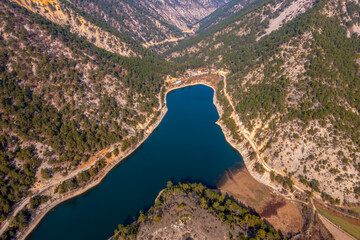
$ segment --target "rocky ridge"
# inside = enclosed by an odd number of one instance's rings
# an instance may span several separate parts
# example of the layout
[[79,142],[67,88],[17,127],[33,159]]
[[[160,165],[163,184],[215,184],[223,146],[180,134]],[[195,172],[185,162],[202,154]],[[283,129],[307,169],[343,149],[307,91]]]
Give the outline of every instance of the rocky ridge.
[[32,11],[32,12],[40,14],[55,23],[68,28],[73,33],[86,38],[90,42],[99,47],[111,52],[124,56],[139,56],[140,54],[137,49],[133,47],[131,42],[124,36],[118,34],[114,34],[106,30],[102,27],[91,21],[83,15],[76,11],[63,1],[59,0],[13,0],[18,4]]
[[[252,45],[255,41],[277,29],[282,25],[293,19],[301,13],[312,7],[312,1],[292,0],[286,1],[280,0],[278,1],[234,1],[229,3],[201,21],[199,35],[187,41],[182,42],[176,46],[165,52],[166,57],[175,61],[182,62],[191,59],[195,63],[202,62],[203,65],[206,62],[218,65],[224,63],[223,58],[231,52],[237,52],[240,46]],[[226,60],[231,61],[231,59]]]
[[[239,116],[261,153],[261,156],[271,168],[282,171],[284,175],[292,176],[316,192],[320,192],[323,199],[335,203],[356,203],[358,197],[359,167],[359,138],[349,133],[358,130],[359,108],[357,97],[353,97],[359,86],[358,65],[357,61],[358,55],[357,50],[344,50],[358,45],[358,36],[349,34],[353,26],[357,25],[357,20],[343,20],[341,16],[351,15],[341,2],[329,1],[298,18],[308,22],[299,23],[293,22],[287,29],[294,27],[301,34],[293,34],[279,45],[278,49],[272,53],[262,50],[268,54],[265,61],[261,60],[245,71],[234,71],[231,78],[229,89],[232,94]],[[327,24],[317,20],[326,18],[324,13],[334,5],[339,9],[345,10],[327,19]],[[328,62],[327,67],[320,67],[319,61]],[[284,40],[284,31],[276,36]],[[347,63],[330,60],[336,58]],[[300,25],[305,25],[308,29],[301,29]],[[351,71],[352,77],[344,77]],[[347,92],[347,96],[343,94],[338,89]],[[332,78],[324,72],[331,72]],[[336,38],[331,32],[337,32]],[[344,64],[349,68],[344,71]],[[345,86],[352,86],[352,91]],[[335,46],[328,42],[339,44]],[[262,109],[254,112],[254,109]],[[345,56],[345,52],[350,55]],[[268,100],[266,96],[271,96]]]
[[166,53],[169,59],[180,62],[190,60],[194,64],[215,64],[229,70],[227,91],[231,94],[242,127],[256,144],[264,160],[269,166],[302,183],[314,191],[319,192],[324,200],[334,203],[356,203],[360,193],[359,182],[359,139],[357,135],[359,123],[359,101],[357,94],[359,87],[359,37],[357,33],[359,1],[298,1],[265,1],[254,6],[249,5],[216,26],[212,27],[190,40],[185,40]]
[[204,18],[223,5],[229,1],[225,0],[201,0],[197,1],[191,0],[182,0],[178,1],[170,0],[159,1],[153,0],[143,0],[142,4],[148,6],[155,11],[161,16],[169,23],[177,27],[183,31],[188,31],[192,29],[193,25]]
[[[61,186],[59,191],[63,193],[92,179],[106,163],[102,161],[96,162],[98,155],[104,155],[104,151],[114,150],[121,143],[122,151],[138,143],[144,136],[142,131],[156,115],[159,108],[158,98],[165,73],[171,70],[165,70],[167,63],[151,56],[141,58],[128,58],[109,52],[90,43],[60,26],[53,23],[41,16],[8,1],[1,1],[0,6],[0,89],[1,93],[0,102],[0,160],[1,166],[0,173],[1,191],[0,211],[1,231],[15,208],[27,201],[42,187],[55,183],[70,176],[84,165],[93,166],[87,173],[83,171],[76,184],[72,180]],[[26,207],[19,214],[19,222],[13,220],[4,238],[25,227],[33,211]]]
[[115,234],[111,239],[180,239],[212,239],[210,240],[236,238],[242,239],[250,238],[273,239],[282,239],[279,233],[275,231],[273,227],[262,221],[255,213],[228,197],[223,195],[215,190],[208,189],[200,183],[182,183],[172,186],[172,182],[168,182],[168,188],[159,193],[154,206],[145,214],[141,212],[137,221],[127,226],[119,225],[119,229],[115,230]]

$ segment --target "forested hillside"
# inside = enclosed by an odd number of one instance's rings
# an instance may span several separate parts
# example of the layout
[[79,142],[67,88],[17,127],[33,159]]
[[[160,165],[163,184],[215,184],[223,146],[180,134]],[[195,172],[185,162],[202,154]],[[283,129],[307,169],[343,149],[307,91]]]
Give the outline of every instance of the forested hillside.
[[120,1],[103,1],[87,0],[83,1],[75,0],[70,1],[79,8],[92,15],[104,20],[118,31],[134,39],[139,43],[160,42],[168,38],[182,37],[183,35],[182,31],[178,28],[168,23],[153,9],[143,1],[126,1],[128,0]]
[[87,41],[92,43],[98,47],[123,56],[140,56],[144,55],[144,48],[138,43],[125,34],[119,32],[114,28],[110,27],[103,19],[95,17],[80,10],[76,6],[65,0],[46,0],[42,1],[38,0],[11,0],[35,13],[38,13],[54,23],[62,26],[80,37],[84,37]]
[[177,39],[181,39],[188,36],[197,28],[197,22],[202,19],[227,2],[226,0],[194,1],[190,0],[172,1],[154,1],[150,0],[132,1],[123,0],[119,1],[114,1],[110,0],[104,1],[84,0],[86,1],[71,0],[77,7],[96,17],[106,20],[109,24],[120,32],[125,34],[136,40],[136,41],[157,51],[163,51],[174,45],[174,42],[168,42],[168,40]]
[[[323,199],[332,202],[355,202],[359,193],[360,134],[359,97],[360,82],[359,69],[360,40],[358,34],[351,34],[351,27],[358,25],[358,10],[356,15],[351,14],[350,8],[360,9],[356,2],[320,1],[311,9],[268,36],[264,37],[255,44],[241,48],[224,57],[224,63],[230,70],[228,90],[231,94],[241,120],[251,134],[269,165],[289,176],[293,176],[306,185],[310,186],[314,191],[321,192]],[[328,9],[339,9],[339,13],[332,11],[332,16],[327,15]],[[241,58],[237,53],[241,52]]]
[[141,126],[157,109],[159,105],[158,98],[164,75],[170,71],[170,65],[152,56],[137,58],[126,58],[106,51],[38,15],[7,1],[0,1],[0,8],[0,113],[0,150],[0,182],[1,186],[0,205],[0,218],[2,222],[17,202],[26,195],[29,188],[37,181],[60,175],[65,176],[69,170],[77,167],[79,163],[85,161],[94,153],[122,140],[135,142],[141,138]]
[[[237,1],[231,2],[216,11],[211,15],[203,20],[197,36],[179,43],[179,44],[163,54],[167,57],[174,61],[187,63],[196,66],[201,66],[205,64],[216,64],[218,67],[223,66],[227,68],[224,64],[231,60],[232,54],[238,57],[242,55],[242,50],[253,44],[262,36],[268,32],[276,30],[283,24],[292,19],[312,6],[312,0],[289,0],[285,1],[281,0],[272,1],[268,0],[262,1],[251,1],[244,5],[241,9],[237,9]],[[273,26],[272,22],[280,23],[277,25]],[[220,22],[214,25],[212,23]]]
[[192,29],[198,22],[217,9],[229,1],[229,0],[172,0],[159,1],[155,0],[143,0],[142,4],[152,10],[157,12],[161,16],[169,23],[175,26],[184,31]]
[[201,32],[211,27],[212,26],[214,26],[230,16],[232,16],[238,12],[245,7],[249,7],[247,6],[251,4],[256,1],[240,0],[233,0],[231,1],[219,8],[209,15],[198,22],[199,26],[198,33],[201,34]]
[[[359,35],[359,3],[355,1],[319,1],[315,2],[300,0],[296,1],[267,1],[242,9],[222,22],[204,31],[196,37],[185,41],[167,52],[169,58],[183,63],[190,58],[193,66],[208,64],[214,64],[229,71],[227,78],[227,90],[230,94],[245,132],[249,132],[250,138],[255,141],[263,159],[269,166],[302,183],[321,195],[323,199],[333,203],[356,202],[360,192],[360,144],[359,90],[360,86],[359,65],[360,42]],[[234,126],[228,126],[235,131]],[[230,114],[228,120],[230,125]]]
[[155,203],[146,214],[140,212],[140,215],[135,222],[127,226],[119,225],[119,229],[115,231],[114,239],[156,239],[160,238],[173,239],[268,239],[283,239],[281,235],[271,226],[263,221],[257,214],[247,208],[242,206],[229,197],[224,196],[219,192],[207,188],[200,183],[180,183],[173,186],[171,182],[168,182],[168,188],[161,192]]
[[[263,183],[279,182],[281,193],[294,190],[293,183],[309,191],[307,197],[315,194],[331,204],[358,203],[360,192],[360,6],[358,0],[341,1],[333,0],[237,0],[161,1],[143,0],[139,1],[121,0],[2,0],[0,4],[0,222],[5,222],[15,205],[27,196],[36,183],[64,178],[95,154],[120,142],[124,151],[143,139],[145,126],[158,119],[165,78],[176,77],[187,68],[216,66],[219,74],[224,74],[216,87],[216,93],[223,112],[221,120],[231,132],[237,144],[245,140],[256,143],[248,157],[255,163],[249,170],[261,176]],[[141,214],[137,222],[127,227],[121,226],[114,238],[126,238],[138,234],[149,237],[148,230],[165,223],[164,208],[188,214],[186,206],[179,202],[174,210],[172,203],[186,200],[192,207],[202,208],[196,214],[205,214],[231,237],[278,239],[282,236],[256,216],[229,199],[198,184],[179,184],[164,191],[147,215]],[[63,193],[77,188],[90,179],[90,171],[104,166],[104,161],[100,161],[94,167],[56,186],[56,192]],[[16,229],[23,227],[30,218],[21,212],[13,221],[10,229],[2,238],[13,237]],[[38,196],[29,204],[36,205],[47,200],[47,196]],[[192,221],[188,215],[183,215],[174,223]],[[264,170],[264,163],[280,174]]]

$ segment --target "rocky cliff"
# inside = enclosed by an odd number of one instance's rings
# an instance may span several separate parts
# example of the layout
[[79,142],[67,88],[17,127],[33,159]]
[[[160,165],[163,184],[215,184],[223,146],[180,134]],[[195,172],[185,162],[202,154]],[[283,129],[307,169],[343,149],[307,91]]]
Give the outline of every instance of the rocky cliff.
[[15,2],[33,12],[40,14],[53,22],[69,29],[73,33],[86,38],[90,42],[103,49],[124,56],[140,56],[141,47],[130,39],[124,35],[114,31],[114,30],[104,26],[101,21],[93,18],[85,14],[77,9],[72,5],[65,1],[57,0],[14,0]]
[[103,1],[87,0],[83,1],[75,0],[70,1],[79,8],[91,15],[104,20],[118,31],[125,34],[140,43],[144,44],[152,42],[159,42],[170,38],[181,37],[183,34],[180,29],[166,22],[155,10],[151,9],[147,3],[140,1],[121,1],[117,0],[115,1],[111,0]]
[[[104,19],[108,24],[139,42],[148,47],[157,46],[152,49],[166,49],[173,45],[167,46],[171,42],[175,42],[191,34],[197,27],[192,26],[228,1],[226,0],[207,0],[195,1],[189,0],[177,1],[165,0],[167,1],[144,0],[139,1],[113,0],[102,1],[88,0],[83,1],[77,0],[71,0],[77,7],[96,17]],[[158,45],[165,45],[164,47]]]
[[169,23],[175,26],[184,31],[188,31],[193,28],[193,25],[229,1],[227,0],[178,0],[165,0],[161,1],[151,0],[142,0],[142,5],[147,6],[154,11],[155,11],[161,16]]

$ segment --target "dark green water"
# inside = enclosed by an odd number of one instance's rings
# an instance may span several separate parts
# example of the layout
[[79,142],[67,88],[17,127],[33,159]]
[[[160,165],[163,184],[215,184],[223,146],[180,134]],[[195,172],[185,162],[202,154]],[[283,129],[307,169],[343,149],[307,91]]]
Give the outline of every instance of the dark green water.
[[114,168],[99,185],[80,196],[65,202],[52,210],[42,221],[27,239],[36,240],[93,239],[104,240],[111,236],[119,224],[132,219],[141,210],[152,205],[159,191],[166,187],[167,180],[177,181],[189,177],[193,179],[200,179],[213,186],[225,170],[242,161],[241,156],[227,143],[219,126],[215,124],[219,117],[213,102],[213,89],[200,85],[173,91],[167,95],[168,112],[159,126],[137,151]]

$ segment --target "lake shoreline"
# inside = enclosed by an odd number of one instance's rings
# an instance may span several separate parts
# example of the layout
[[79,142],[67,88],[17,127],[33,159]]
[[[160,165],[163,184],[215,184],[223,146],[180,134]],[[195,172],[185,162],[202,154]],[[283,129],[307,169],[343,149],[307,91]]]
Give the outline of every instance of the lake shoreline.
[[[134,146],[129,148],[125,152],[121,153],[117,160],[106,165],[99,173],[94,180],[79,189],[65,193],[66,196],[62,196],[59,198],[55,199],[49,204],[45,203],[42,207],[43,210],[40,212],[35,214],[25,231],[21,232],[17,239],[24,240],[36,227],[47,214],[53,209],[60,204],[72,198],[79,196],[83,194],[94,187],[100,184],[110,171],[121,162],[126,159],[138,149],[156,129],[162,121],[167,112],[168,109],[166,105],[166,97],[169,92],[177,89],[172,89],[165,93],[165,105],[161,108],[160,113],[157,119],[145,132],[143,139]],[[53,190],[57,186],[54,186],[44,191],[49,191]]]
[[[149,128],[145,130],[145,135],[142,140],[132,147],[128,149],[119,156],[116,161],[112,162],[108,164],[101,170],[96,178],[92,181],[79,189],[63,194],[59,197],[53,198],[50,203],[46,203],[42,206],[40,210],[36,212],[34,216],[25,230],[21,231],[17,238],[22,240],[26,238],[36,227],[47,214],[53,209],[60,204],[70,199],[81,195],[101,183],[102,181],[113,168],[136,151],[148,138],[156,129],[160,124],[168,111],[166,99],[168,94],[173,91],[191,86],[202,85],[212,88],[214,92],[213,97],[213,103],[215,106],[220,119],[215,123],[219,125],[224,135],[226,140],[235,150],[239,152],[243,159],[244,164],[248,171],[254,178],[258,180],[249,169],[246,161],[242,151],[232,138],[230,133],[226,127],[221,121],[220,118],[223,113],[222,107],[218,100],[216,96],[216,88],[206,82],[198,82],[184,85],[182,85],[170,88],[165,91],[163,100],[164,104],[161,106],[160,113],[155,122],[149,126]],[[56,186],[54,186],[44,191],[53,192]],[[160,98],[160,105],[162,100]]]
[[[223,115],[223,108],[216,96],[216,91],[215,87],[211,85],[206,82],[197,82],[172,88],[168,90],[165,95],[165,106],[166,104],[166,95],[171,91],[187,87],[199,85],[203,85],[212,88],[214,92],[213,99],[213,103],[217,111],[219,118],[216,123],[220,128],[224,136],[227,143],[241,155],[244,165],[244,166],[251,176],[253,178],[260,183],[266,186],[271,188],[276,193],[282,195],[277,187],[265,180],[261,178],[262,176],[253,171],[253,166],[252,162],[249,157],[249,151],[245,145],[246,143],[246,138],[241,142],[239,143],[234,140],[230,131],[226,126],[221,120],[221,116]],[[241,127],[238,124],[237,127]]]

